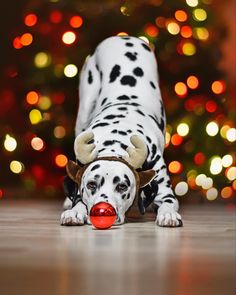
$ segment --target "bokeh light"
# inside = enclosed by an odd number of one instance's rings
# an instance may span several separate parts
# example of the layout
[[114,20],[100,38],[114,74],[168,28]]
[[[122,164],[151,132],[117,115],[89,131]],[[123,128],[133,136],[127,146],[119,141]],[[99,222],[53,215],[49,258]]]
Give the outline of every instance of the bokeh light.
[[210,166],[210,170],[211,174],[216,175],[220,173],[221,173],[222,169],[223,169],[222,162],[221,158],[217,156],[215,158],[214,156],[212,160],[211,161]]
[[175,186],[175,190],[174,190],[176,195],[178,196],[182,196],[186,194],[188,191],[188,184],[186,182],[182,181],[180,182]]
[[169,33],[173,35],[177,35],[179,33],[180,29],[179,25],[175,22],[171,21],[172,22],[168,22],[167,25],[167,29]]
[[68,161],[67,157],[63,154],[58,154],[55,158],[55,163],[57,166],[62,168],[65,167]]
[[71,78],[77,75],[78,71],[78,67],[77,69],[76,65],[72,64],[68,64],[64,69],[64,75],[67,77]]
[[182,10],[178,10],[176,11],[175,12],[175,16],[176,20],[180,21],[181,22],[185,22],[188,18],[188,16],[186,12]]
[[213,136],[217,135],[218,131],[219,131],[219,127],[217,123],[215,122],[209,122],[206,127],[206,131],[209,136]]
[[178,134],[173,134],[171,138],[171,143],[175,146],[177,146],[182,144],[183,140],[182,136],[181,136]]
[[189,132],[189,127],[187,123],[180,123],[177,127],[177,133],[181,136],[186,136]]
[[64,127],[62,126],[56,126],[54,129],[54,136],[59,139],[63,138],[66,134],[66,131]]
[[205,105],[206,110],[210,113],[214,113],[217,109],[217,103],[216,105],[215,101],[211,100],[208,100]]
[[226,139],[231,142],[232,142],[236,141],[236,128],[229,128],[226,132]]
[[187,42],[183,44],[182,48],[183,54],[187,56],[191,56],[195,54],[196,53],[196,49],[195,45],[191,42]]
[[48,53],[44,52],[40,52],[36,54],[34,60],[35,66],[39,68],[43,68],[49,66],[51,62],[51,57]]
[[228,180],[232,181],[236,179],[236,167],[231,167],[227,170],[226,175],[228,179]]
[[27,46],[31,44],[33,42],[33,38],[32,34],[28,33],[24,33],[20,38],[20,41],[23,46]]
[[144,31],[148,36],[153,37],[151,38],[157,37],[157,36],[159,32],[158,28],[155,26],[151,24],[147,24],[144,29]]
[[222,81],[217,81],[219,80],[215,81],[214,81],[211,86],[211,88],[213,92],[213,93],[217,94],[220,94],[224,92],[225,90],[225,83]]
[[183,97],[186,96],[187,92],[187,87],[185,83],[181,82],[177,82],[174,87],[174,89],[176,93],[179,97]]
[[76,39],[76,35],[75,33],[71,31],[69,31],[65,32],[62,36],[62,40],[65,44],[69,45],[74,43]]
[[224,187],[221,191],[221,194],[222,198],[226,199],[231,197],[233,194],[233,190],[230,186],[226,186],[228,187]]
[[34,109],[30,111],[29,116],[29,118],[32,125],[37,124],[42,120],[42,116],[41,112],[37,109]]
[[37,151],[41,151],[44,150],[45,146],[45,145],[44,141],[40,138],[38,137],[34,137],[31,141],[31,145],[33,149]]
[[204,41],[208,40],[209,36],[209,31],[204,27],[198,27],[193,29],[193,33],[194,37],[200,40]]
[[39,97],[38,93],[34,91],[29,91],[31,92],[28,92],[26,96],[26,100],[28,104],[33,105],[38,103]]
[[12,152],[16,149],[17,145],[17,143],[16,139],[8,134],[6,134],[4,142],[4,147],[7,151]]
[[192,31],[191,27],[186,25],[187,26],[182,26],[180,32],[181,36],[185,38],[190,38],[192,35]]
[[25,25],[31,27],[35,25],[36,25],[37,21],[37,16],[35,14],[31,13],[27,15],[26,15],[24,19],[24,21]]
[[170,163],[168,167],[169,171],[173,174],[177,174],[181,172],[183,168],[182,164],[178,161],[174,161],[170,162]]
[[81,16],[76,15],[70,18],[70,22],[69,22],[71,26],[71,27],[76,28],[80,28],[82,26],[83,22],[83,20]]
[[199,152],[195,154],[194,157],[194,163],[199,166],[201,165],[205,162],[206,158],[206,156],[201,152]]
[[197,77],[193,75],[192,75],[188,77],[187,80],[187,84],[190,89],[196,89],[199,85],[199,81]]
[[18,174],[22,173],[24,171],[24,167],[23,163],[22,163],[19,161],[14,160],[12,161],[11,161],[10,165],[10,169],[13,173]]
[[52,103],[50,98],[47,96],[42,96],[39,98],[38,105],[41,110],[47,110],[51,107]]
[[226,167],[224,168],[231,166],[233,163],[233,157],[229,154],[225,155],[222,157],[222,163],[223,167]]
[[205,10],[200,8],[198,8],[194,10],[193,13],[193,18],[197,21],[205,21],[207,18],[207,14]]
[[196,7],[198,4],[198,0],[186,0],[187,5],[191,7]]
[[210,201],[214,201],[218,196],[218,190],[216,188],[212,187],[213,188],[208,189],[206,193],[206,198]]

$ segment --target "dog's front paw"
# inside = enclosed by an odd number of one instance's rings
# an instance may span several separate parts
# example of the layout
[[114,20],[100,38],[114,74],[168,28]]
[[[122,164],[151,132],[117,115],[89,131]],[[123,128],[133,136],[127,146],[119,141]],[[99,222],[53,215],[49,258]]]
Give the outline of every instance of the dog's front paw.
[[85,222],[86,216],[80,213],[76,210],[70,209],[72,210],[67,210],[62,213],[61,216],[61,225],[83,225]]
[[156,224],[162,227],[179,227],[183,226],[183,224],[181,216],[178,212],[176,212],[174,208],[165,204],[162,204],[158,211],[158,214],[156,220]]

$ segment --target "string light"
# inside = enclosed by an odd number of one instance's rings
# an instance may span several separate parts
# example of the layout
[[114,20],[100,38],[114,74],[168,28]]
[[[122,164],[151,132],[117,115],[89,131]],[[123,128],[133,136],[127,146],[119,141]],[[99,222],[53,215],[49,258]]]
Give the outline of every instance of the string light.
[[188,184],[186,182],[182,181],[178,183],[175,188],[175,193],[177,196],[181,196],[185,195],[188,191]]
[[12,152],[16,149],[17,145],[17,143],[16,139],[8,134],[6,134],[4,142],[4,147],[7,151]]
[[76,39],[76,37],[75,33],[71,31],[69,31],[65,32],[62,36],[62,40],[66,45],[70,45],[74,43]]

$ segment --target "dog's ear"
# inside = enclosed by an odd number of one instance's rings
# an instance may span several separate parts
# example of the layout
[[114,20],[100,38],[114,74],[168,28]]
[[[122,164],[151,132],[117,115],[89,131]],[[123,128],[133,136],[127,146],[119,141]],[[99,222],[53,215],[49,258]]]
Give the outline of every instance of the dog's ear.
[[156,174],[157,173],[153,170],[151,169],[149,170],[138,172],[140,181],[140,188],[144,187],[148,184],[155,178]]
[[69,161],[66,166],[66,170],[69,177],[75,182],[77,182],[76,179],[77,174],[80,168],[78,164],[73,161],[69,160]]

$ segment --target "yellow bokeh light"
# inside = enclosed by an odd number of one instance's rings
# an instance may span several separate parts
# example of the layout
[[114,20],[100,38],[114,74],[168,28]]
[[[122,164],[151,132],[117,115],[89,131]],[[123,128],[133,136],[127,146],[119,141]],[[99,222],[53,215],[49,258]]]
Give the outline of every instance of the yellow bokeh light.
[[196,7],[198,4],[198,0],[186,0],[187,5],[191,7]]
[[23,163],[13,160],[15,161],[11,161],[10,165],[10,169],[13,173],[18,174],[22,173],[24,171],[24,167]]
[[181,136],[186,136],[189,132],[189,127],[187,123],[180,123],[177,127],[177,133]]
[[65,128],[62,126],[58,126],[54,128],[54,136],[57,138],[63,138],[65,136],[66,132]]
[[236,141],[236,129],[234,128],[229,128],[226,133],[226,139],[231,142],[232,142]]
[[62,41],[66,44],[69,45],[75,42],[76,38],[76,37],[75,33],[71,31],[68,31],[64,33],[62,37]]
[[199,28],[194,28],[193,33],[194,33],[194,37],[200,40],[204,40],[202,41],[208,40],[209,36],[209,32],[206,28],[202,27],[197,27]]
[[174,22],[169,22],[167,25],[167,29],[169,33],[173,35],[177,35],[180,31],[180,28],[178,24]]
[[198,8],[193,11],[193,16],[196,21],[205,21],[207,18],[207,14],[205,10],[200,8]]
[[219,127],[217,123],[215,122],[209,122],[206,127],[206,131],[209,136],[214,136],[218,133],[219,129]]
[[44,52],[40,52],[38,53],[37,53],[34,59],[35,66],[39,68],[43,68],[49,66],[51,62],[51,58],[50,55]]
[[169,144],[171,139],[171,134],[167,131],[166,130],[165,137],[165,147],[168,147]]
[[186,42],[186,44],[185,42],[182,48],[183,54],[187,56],[191,56],[195,54],[196,52],[196,48],[194,44],[190,42]]
[[206,198],[210,201],[212,201],[216,199],[218,195],[218,192],[216,188],[212,187],[213,188],[208,189],[206,193]]
[[216,175],[220,173],[221,173],[221,172],[223,168],[222,163],[222,159],[219,157],[218,156],[214,157],[211,161],[210,166],[210,170],[211,174]]
[[73,64],[68,64],[64,69],[64,74],[65,76],[70,78],[76,76],[78,72],[78,68]]
[[14,138],[8,134],[7,133],[4,141],[4,147],[7,151],[11,152],[15,150],[17,146],[17,142],[15,138]]
[[138,38],[142,40],[148,44],[150,43],[149,39],[147,37],[143,36],[139,36]]
[[42,115],[40,111],[36,109],[34,109],[30,111],[29,116],[29,117],[31,124],[38,124],[42,119]]
[[231,181],[235,180],[236,178],[236,167],[231,167],[227,170],[226,175],[226,177]]
[[188,191],[188,184],[186,182],[182,181],[178,183],[175,187],[175,194],[179,196],[181,196],[185,195]]
[[228,154],[222,157],[222,163],[223,167],[226,167],[224,168],[231,166],[233,162],[233,157],[230,155]]
[[122,14],[126,16],[130,16],[130,14],[127,7],[124,5],[120,7],[120,10]]
[[124,32],[120,32],[116,35],[119,36],[128,36],[128,33]]
[[52,104],[50,98],[47,96],[41,96],[38,103],[39,108],[43,110],[46,110],[50,108]]
[[220,133],[221,137],[226,139],[226,135],[227,131],[231,128],[230,127],[229,125],[225,125],[220,129]]

